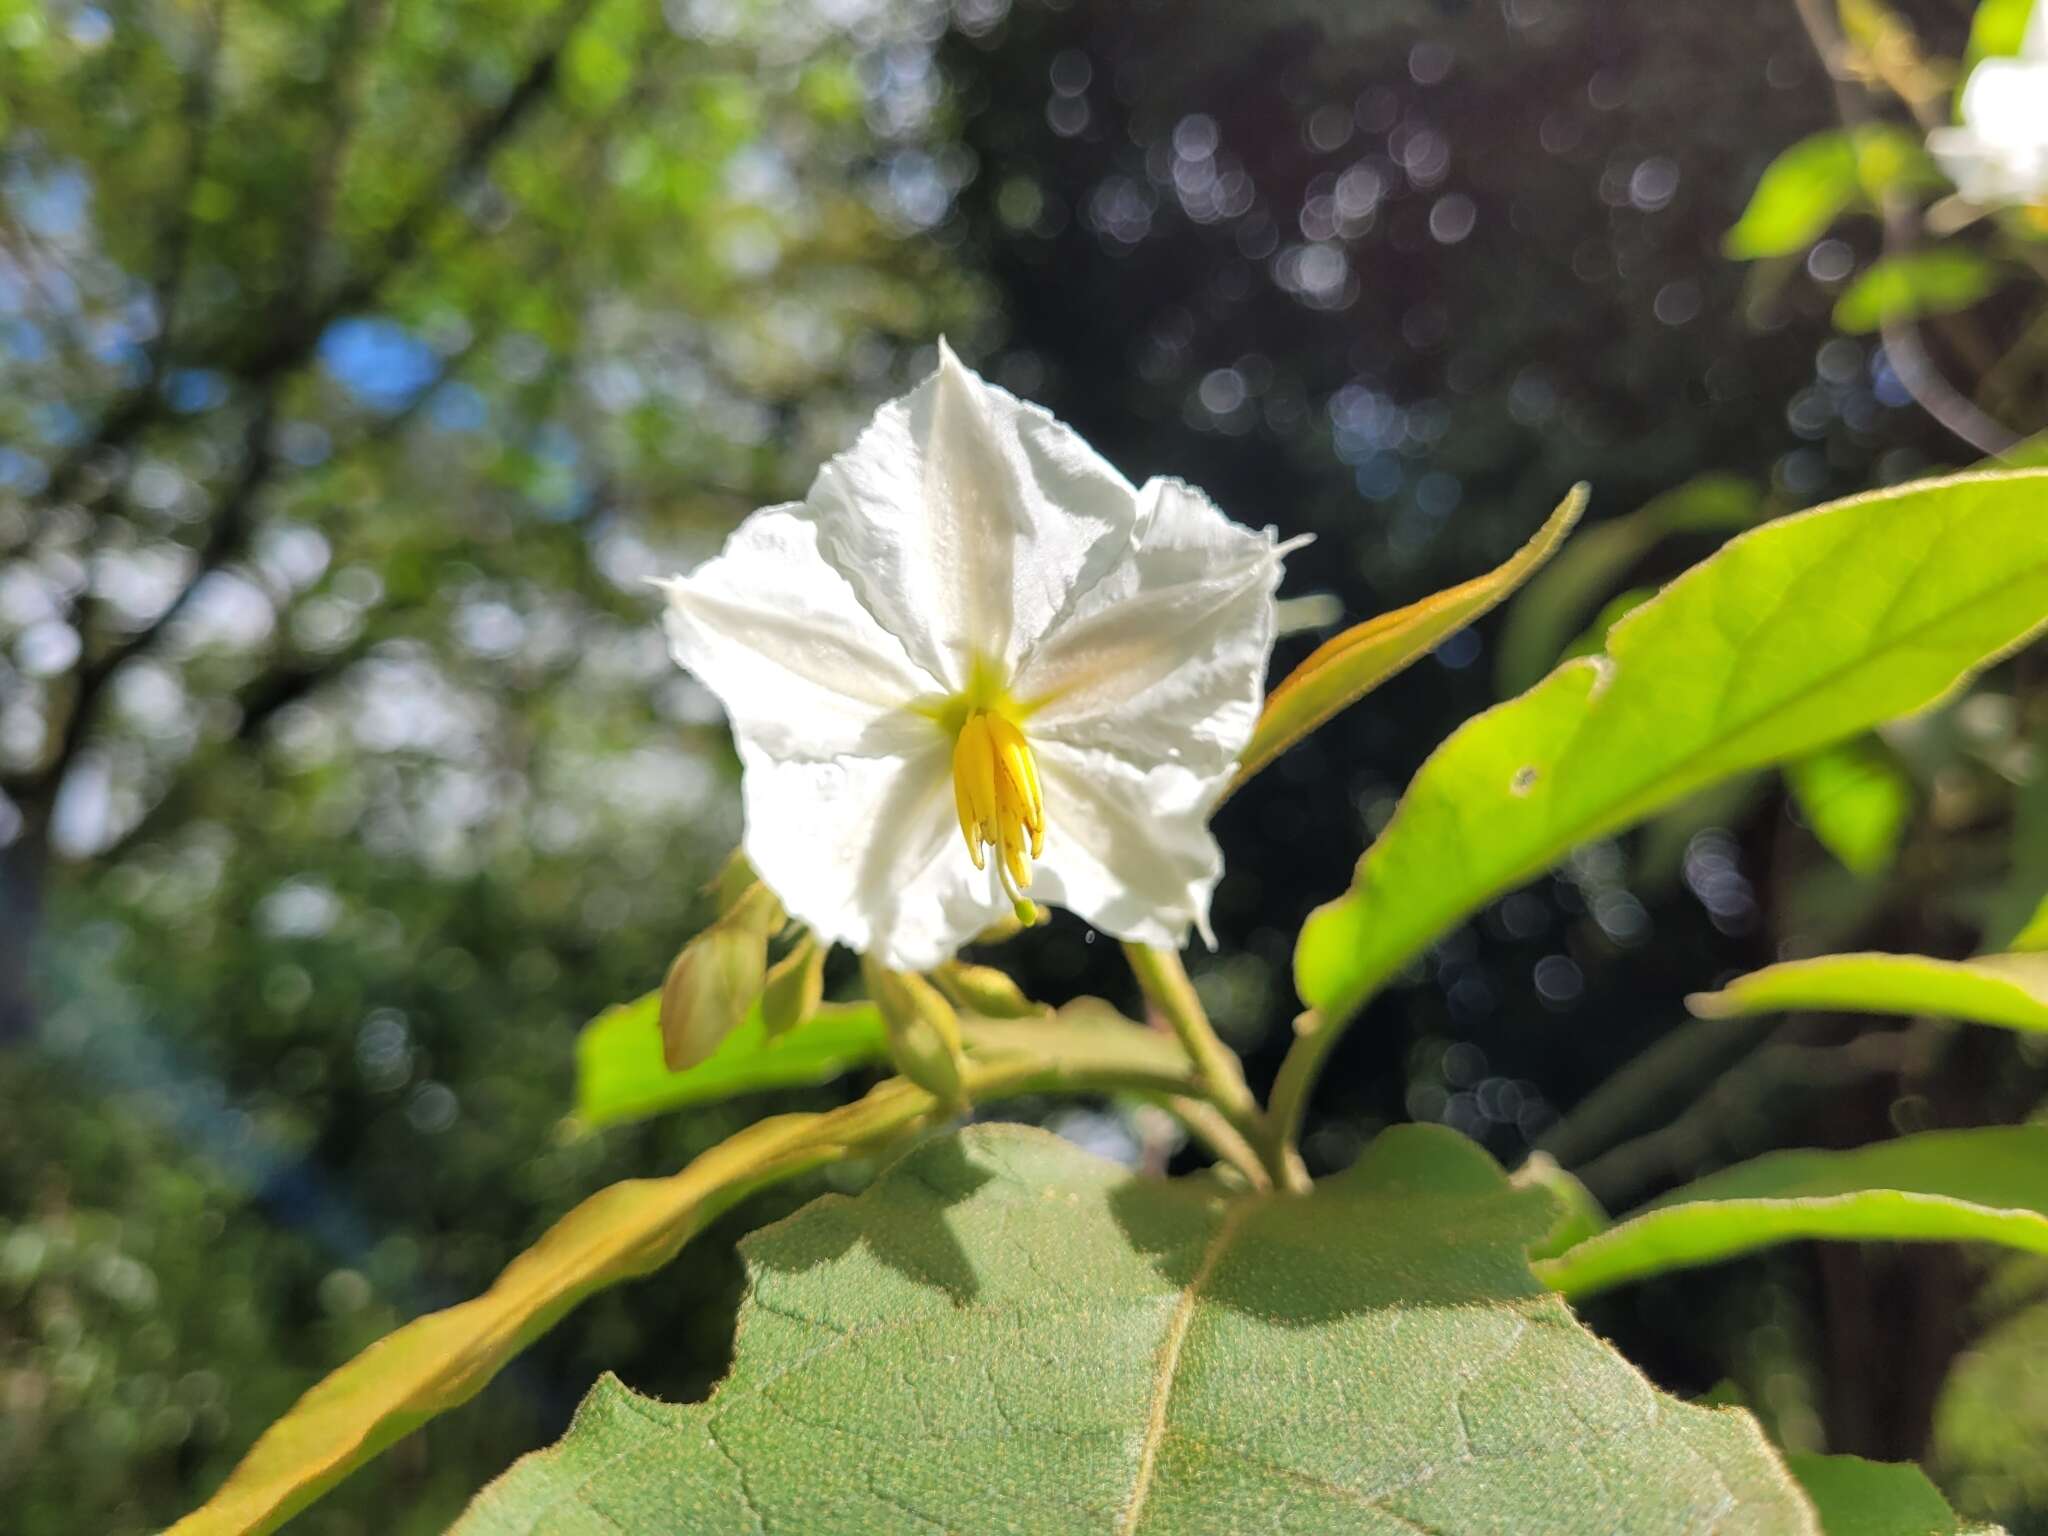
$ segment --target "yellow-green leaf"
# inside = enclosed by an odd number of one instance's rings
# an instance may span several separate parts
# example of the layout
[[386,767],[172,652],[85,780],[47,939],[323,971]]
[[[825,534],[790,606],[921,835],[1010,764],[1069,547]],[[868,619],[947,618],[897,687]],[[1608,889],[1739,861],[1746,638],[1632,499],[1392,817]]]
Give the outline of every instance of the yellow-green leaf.
[[1580,1296],[1669,1271],[1725,1261],[1775,1244],[1814,1238],[1856,1241],[1967,1241],[1991,1243],[2032,1253],[2048,1253],[2048,1124],[1925,1133],[1844,1152],[1780,1152],[1738,1165],[1684,1187],[1534,1267],[1544,1282],[1567,1295]]
[[1577,521],[1587,502],[1588,487],[1577,485],[1535,535],[1506,562],[1482,576],[1352,627],[1315,650],[1270,694],[1243,756],[1236,783],[1241,784],[1329,719],[1432,650],[1448,636],[1477,619],[1510,594],[1552,555]]
[[1912,786],[1891,753],[1877,739],[1868,736],[1832,745],[1789,764],[1785,771],[1788,785],[1815,836],[1849,870],[1862,877],[1876,876],[1891,864],[1912,809]]
[[[1632,513],[1581,528],[1566,547],[1516,595],[1501,627],[1496,680],[1502,694],[1519,693],[1537,681],[1562,657],[1569,640],[1611,596],[1630,569],[1667,536],[1691,533],[1732,533],[1751,526],[1764,515],[1765,501],[1756,483],[1730,474],[1701,475],[1654,497]],[[1592,627],[1604,641],[1605,629],[1620,615],[1603,613]]]
[[671,1071],[664,1062],[657,1016],[658,995],[652,994],[608,1010],[586,1025],[577,1042],[577,1117],[592,1127],[627,1122],[682,1107],[764,1090],[824,1083],[849,1071],[887,1061],[886,1036],[879,1013],[867,1002],[820,1006],[808,1020],[771,1040],[758,1007],[706,1060],[683,1072]]
[[1874,332],[1886,325],[1925,316],[1953,313],[1970,308],[1990,294],[2000,284],[1999,270],[1989,261],[1972,250],[1948,246],[1882,259],[1863,272],[1839,299],[1832,314],[1837,329],[1856,334]]
[[2048,953],[2008,953],[1955,962],[1910,954],[1857,952],[1779,963],[1742,976],[1717,992],[1692,995],[1687,1004],[1697,1016],[1715,1018],[1779,1011],[1817,1010],[1943,1017],[2031,1032],[2048,1032]]
[[[1421,767],[1390,823],[1361,861],[1349,893],[1313,913],[1296,948],[1300,994],[1323,1019],[1343,1020],[1434,938],[1483,903],[1548,868],[1581,842],[1609,834],[1724,778],[1793,757],[1935,702],[2048,624],[2048,472],[2028,470],[1957,477],[1884,490],[1779,520],[1739,536],[1613,628],[1607,657],[1566,663],[1531,691],[1466,723]],[[1328,1027],[1307,1032],[1296,1078],[1333,1039]]]
[[[749,1192],[926,1123],[943,1108],[930,1093],[894,1078],[853,1103],[825,1114],[781,1116],[758,1122],[669,1177],[625,1181],[601,1191],[574,1208],[506,1269],[484,1295],[409,1323],[325,1378],[262,1436],[216,1494],[166,1536],[254,1536],[269,1531],[412,1429],[471,1398],[518,1352],[592,1292],[658,1268],[711,1219]],[[1111,1030],[1099,1030],[1084,1060],[1058,1060],[1056,1042],[1042,1055],[1020,1036],[1012,1050],[993,1045],[965,1069],[965,1092],[978,1101],[1059,1088],[1175,1095],[1193,1086],[1185,1062],[1163,1062],[1154,1048]]]
[[830,1116],[786,1116],[760,1122],[668,1178],[626,1181],[601,1191],[572,1210],[505,1270],[489,1290],[469,1302],[422,1317],[385,1338],[318,1384],[262,1436],[211,1500],[173,1527],[168,1536],[244,1536],[273,1529],[353,1470],[425,1421],[472,1398],[508,1360],[594,1290],[663,1265],[695,1231],[750,1190],[826,1159],[833,1143],[820,1133]]
[[2048,950],[2048,895],[2041,902],[2017,935],[2012,940],[2008,948],[2017,952],[2031,952]]
[[1786,148],[1765,168],[1743,214],[1723,239],[1724,253],[1737,260],[1794,255],[1807,249],[1847,210],[1868,205],[1872,197],[1886,188],[1932,180],[1928,159],[1918,139],[1892,124],[1877,123],[1817,133]]

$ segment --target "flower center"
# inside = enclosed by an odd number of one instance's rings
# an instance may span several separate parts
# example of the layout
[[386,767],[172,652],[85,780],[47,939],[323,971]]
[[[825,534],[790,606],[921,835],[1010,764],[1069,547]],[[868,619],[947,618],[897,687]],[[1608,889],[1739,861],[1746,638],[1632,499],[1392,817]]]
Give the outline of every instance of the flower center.
[[1007,893],[1021,910],[1028,906],[1022,893],[1032,882],[1031,860],[1042,853],[1045,825],[1042,789],[1030,746],[1016,723],[998,709],[972,708],[958,730],[953,757],[954,792],[961,830],[976,869],[986,868],[987,850],[994,850],[997,869]]

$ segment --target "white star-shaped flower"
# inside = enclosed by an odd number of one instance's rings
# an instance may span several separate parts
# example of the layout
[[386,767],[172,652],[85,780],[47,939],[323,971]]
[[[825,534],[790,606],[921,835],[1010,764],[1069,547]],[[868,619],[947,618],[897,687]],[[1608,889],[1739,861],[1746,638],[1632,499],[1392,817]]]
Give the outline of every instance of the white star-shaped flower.
[[1136,489],[1066,425],[974,375],[941,343],[939,369],[906,396],[883,405],[852,447],[823,466],[805,500],[752,513],[713,560],[666,584],[672,653],[719,697],[731,720],[743,767],[744,853],[790,914],[821,935],[903,970],[928,969],[1031,896],[1069,909],[1109,935],[1150,944],[1180,945],[1192,924],[1203,931],[1223,859],[1207,825],[1260,711],[1285,545],[1230,521],[1197,489],[1163,478]]
[[2035,6],[2019,56],[1986,59],[1975,67],[1965,85],[1960,105],[1960,126],[1936,129],[1928,135],[1927,146],[1965,201],[1982,207],[2029,206],[2048,201],[2048,3]]

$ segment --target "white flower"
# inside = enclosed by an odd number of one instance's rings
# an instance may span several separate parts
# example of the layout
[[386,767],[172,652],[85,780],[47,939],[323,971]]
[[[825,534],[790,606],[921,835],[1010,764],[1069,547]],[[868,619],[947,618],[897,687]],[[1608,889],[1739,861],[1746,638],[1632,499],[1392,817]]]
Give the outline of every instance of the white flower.
[[1961,94],[1961,126],[1937,129],[1928,135],[1927,146],[1965,201],[1984,207],[2038,204],[2048,199],[2048,4],[2036,4],[2019,57],[1988,58],[1974,68]]
[[742,762],[746,857],[789,912],[818,933],[904,970],[929,968],[1031,895],[1072,910],[1109,935],[1178,946],[1192,923],[1204,931],[1222,856],[1206,825],[1260,711],[1284,546],[1230,521],[1199,491],[1169,479],[1134,488],[1064,423],[976,377],[941,343],[939,369],[909,394],[882,407],[852,447],[822,467],[805,501],[755,511],[712,561],[666,584],[671,649],[725,704]]

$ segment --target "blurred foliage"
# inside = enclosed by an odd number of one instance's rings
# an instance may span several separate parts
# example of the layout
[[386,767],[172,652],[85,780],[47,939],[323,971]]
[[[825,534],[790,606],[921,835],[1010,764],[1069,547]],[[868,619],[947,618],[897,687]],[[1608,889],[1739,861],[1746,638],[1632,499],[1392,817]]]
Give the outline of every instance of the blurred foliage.
[[[978,313],[977,288],[925,229],[945,206],[933,15],[887,6],[595,4],[235,4],[7,5],[0,22],[0,843],[7,843],[0,955],[1,1120],[0,1487],[12,1530],[148,1531],[184,1510],[311,1379],[408,1315],[474,1291],[580,1193],[627,1172],[670,1166],[752,1116],[751,1105],[602,1140],[567,1129],[574,1028],[605,1004],[644,990],[709,904],[697,890],[737,831],[722,724],[707,696],[668,664],[642,581],[702,557],[746,507],[801,490],[813,462],[911,366],[904,349]],[[487,1472],[558,1426],[596,1368],[657,1337],[675,1343],[664,1391],[698,1390],[722,1368],[737,1267],[706,1257],[686,1282],[591,1310],[584,1326],[307,1520],[309,1530],[438,1529]],[[22,991],[35,931],[36,1001]]]
[[[1540,0],[1485,5],[954,0],[953,6],[756,0],[0,2],[0,1305],[0,1490],[14,1530],[143,1532],[188,1507],[301,1387],[401,1318],[472,1293],[578,1195],[628,1172],[667,1171],[771,1102],[697,1108],[598,1136],[567,1131],[576,1026],[650,987],[712,907],[698,889],[738,830],[723,725],[705,693],[667,665],[640,581],[698,559],[755,502],[789,497],[944,328],[999,381],[1058,409],[1130,475],[1181,474],[1242,519],[1320,536],[1292,569],[1359,620],[1504,559],[1579,478],[1609,553],[1518,651],[1519,609],[1465,632],[1235,796],[1223,815],[1222,956],[1195,964],[1197,989],[1261,1083],[1286,1042],[1292,933],[1331,894],[1426,752],[1511,676],[1534,677],[1618,594],[1656,585],[1755,516],[1977,457],[1916,409],[1884,336],[1836,334],[1835,307],[1885,252],[1878,221],[1849,213],[1805,251],[1738,268],[1720,244],[1787,146],[1844,128],[1814,49],[1783,0],[1691,9]],[[1558,1117],[1684,1022],[1683,991],[1788,956],[1863,945],[1959,956],[2014,934],[2039,905],[2048,855],[2048,707],[2036,658],[2020,657],[1954,706],[1883,736],[1912,793],[1886,885],[1844,869],[1775,780],[1697,802],[1498,901],[1379,1000],[1338,1053],[1305,1148],[1320,1173],[1398,1118],[1447,1122],[1511,1162],[1552,1136],[1595,1195],[1619,1206],[1779,1145],[1850,1146],[1905,1128],[2021,1120],[2048,1090],[2048,1063],[2024,1044],[1813,1016],[1713,1040],[1706,1060],[1644,1077],[1610,1127]],[[2048,1531],[2031,1426],[2048,1422],[2039,1307],[1973,1335],[1974,1258],[1850,1250],[1778,1254],[1617,1294],[1591,1320],[1675,1391],[1733,1380],[1788,1445],[1927,1461],[1970,1510]],[[553,1433],[601,1368],[670,1399],[699,1393],[724,1370],[738,1272],[729,1237],[804,1198],[800,1187],[739,1212],[662,1277],[596,1300],[481,1398],[336,1491],[303,1530],[438,1529],[481,1480]],[[1976,336],[2022,334],[2029,250],[2003,226],[1967,233],[2015,279],[1967,315],[1912,314],[1936,359],[2018,432],[2039,429],[2040,331],[2002,368]],[[1033,996],[1132,995],[1113,952],[1064,919],[1016,944]],[[1964,0],[1898,6],[1930,59],[1970,46]],[[1069,1133],[1150,1160],[1125,1117],[1073,1115]],[[1697,524],[1653,498],[1702,482],[1731,494]],[[1911,1368],[1881,1370],[1880,1330]]]

